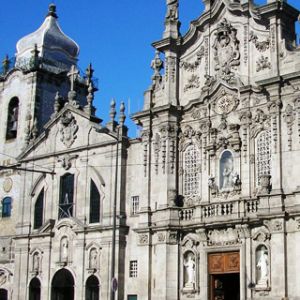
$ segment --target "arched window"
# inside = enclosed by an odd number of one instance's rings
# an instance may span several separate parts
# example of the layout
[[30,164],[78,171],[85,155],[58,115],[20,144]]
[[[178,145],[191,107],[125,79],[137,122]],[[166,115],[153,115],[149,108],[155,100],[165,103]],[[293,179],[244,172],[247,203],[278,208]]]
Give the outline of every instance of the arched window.
[[43,223],[43,218],[44,200],[44,190],[43,188],[39,195],[36,201],[34,209],[34,229],[37,229],[41,227]]
[[7,122],[6,139],[13,139],[17,137],[18,124],[19,104],[19,99],[16,97],[15,97],[10,100],[8,108]]
[[29,288],[29,300],[40,300],[41,298],[41,284],[39,279],[37,278],[33,278],[30,283]]
[[74,175],[68,173],[61,177],[60,184],[60,189],[59,208],[58,217],[59,219],[72,217],[73,216],[74,190]]
[[186,196],[198,194],[199,193],[200,173],[200,155],[199,151],[195,145],[191,145],[185,150],[184,155],[184,169],[183,188],[183,192]]
[[100,194],[96,185],[93,180],[91,180],[90,189],[90,216],[89,214],[90,219],[90,223],[98,223],[100,220]]
[[96,276],[93,275],[89,277],[86,282],[86,295],[85,299],[88,300],[99,300],[99,281]]
[[262,175],[271,175],[271,133],[269,130],[265,130],[258,135],[256,141],[256,174],[257,186],[260,186],[260,179]]
[[10,197],[5,197],[2,201],[2,218],[10,217],[11,216],[12,204],[12,198]]
[[0,300],[8,300],[8,291],[5,289],[0,289]]

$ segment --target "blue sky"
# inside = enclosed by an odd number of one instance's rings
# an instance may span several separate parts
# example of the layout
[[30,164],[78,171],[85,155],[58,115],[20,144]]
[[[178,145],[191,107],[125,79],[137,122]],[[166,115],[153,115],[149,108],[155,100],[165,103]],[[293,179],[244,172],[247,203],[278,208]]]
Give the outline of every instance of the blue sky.
[[[95,102],[98,116],[107,121],[109,112],[109,103],[111,98],[115,98],[118,104],[123,100],[127,106],[130,98],[130,111],[126,111],[132,113],[142,108],[143,100],[143,93],[151,83],[152,70],[150,68],[150,63],[155,53],[150,43],[161,38],[164,28],[165,0],[57,0],[53,2],[57,5],[59,22],[64,32],[72,38],[79,44],[81,49],[79,65],[83,69],[92,61],[95,71],[95,75],[99,80],[100,89],[96,96]],[[46,15],[50,1],[32,0],[12,0],[3,2],[0,14],[0,59],[6,54],[14,56],[16,42],[22,37],[38,28]],[[180,0],[180,17],[182,24],[182,33],[186,33],[190,21],[198,17],[203,9],[202,0]],[[136,132],[133,124],[128,118],[127,123],[130,127],[130,135],[134,136]],[[288,3],[300,9],[299,0],[289,0]],[[265,3],[266,1],[256,1],[256,3]]]

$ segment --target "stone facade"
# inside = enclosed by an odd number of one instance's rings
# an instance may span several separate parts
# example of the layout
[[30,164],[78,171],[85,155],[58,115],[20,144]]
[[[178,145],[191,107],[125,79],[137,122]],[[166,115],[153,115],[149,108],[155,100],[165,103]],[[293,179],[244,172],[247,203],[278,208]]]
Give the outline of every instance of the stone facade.
[[[300,186],[298,181],[300,160],[300,52],[296,44],[295,23],[300,12],[284,1],[269,0],[267,4],[256,8],[251,1],[204,1],[206,11],[194,22],[185,36],[179,34],[179,0],[167,0],[164,37],[153,44],[156,53],[151,65],[154,72],[151,85],[146,92],[143,110],[133,115],[133,120],[143,128],[139,139],[128,139],[123,103],[116,122],[116,104],[111,102],[110,122],[104,127],[95,115],[93,99],[96,88],[93,82],[91,65],[84,76],[74,67],[78,53],[77,45],[59,31],[55,51],[63,51],[65,43],[70,50],[67,58],[56,53],[40,53],[31,41],[40,41],[40,34],[49,34],[45,26],[56,26],[56,9],[51,5],[42,31],[22,41],[21,45],[32,46],[31,58],[27,49],[20,51],[19,56],[38,62],[26,68],[19,66],[6,71],[1,78],[0,102],[2,115],[1,152],[13,157],[4,160],[0,178],[2,205],[0,263],[0,292],[3,299],[31,299],[38,292],[42,299],[58,299],[60,293],[67,299],[110,299],[113,215],[116,208],[116,223],[115,276],[118,282],[117,299],[154,299],[158,300],[193,299],[243,299],[300,300]],[[68,66],[68,71],[49,64],[53,57],[62,57]],[[12,98],[18,98],[17,136],[13,129],[15,108]],[[9,217],[4,201],[7,197],[11,204]]]

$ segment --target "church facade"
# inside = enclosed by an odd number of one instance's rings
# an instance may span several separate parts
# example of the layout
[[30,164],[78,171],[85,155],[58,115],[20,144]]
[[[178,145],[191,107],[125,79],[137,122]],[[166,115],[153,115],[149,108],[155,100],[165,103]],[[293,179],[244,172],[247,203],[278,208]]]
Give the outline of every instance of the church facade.
[[124,103],[118,108],[113,100],[110,106],[110,121],[104,125],[96,115],[93,100],[98,87],[90,64],[83,75],[77,69],[79,46],[62,32],[57,21],[56,6],[50,5],[48,14],[40,29],[18,41],[15,61],[4,59],[0,79],[1,142],[0,193],[1,200],[0,239],[0,300],[62,299],[177,300],[181,299],[218,300],[300,300],[300,184],[298,180],[300,160],[300,51],[296,41],[295,24],[300,13],[286,1],[268,0],[266,4],[257,7],[251,0],[203,0],[205,7],[204,13],[192,22],[187,34],[180,36],[179,0],[166,0],[165,28],[162,39],[152,44],[156,51],[151,66],[153,70],[152,83],[145,93],[143,110],[131,116],[142,129],[139,139],[128,138]]

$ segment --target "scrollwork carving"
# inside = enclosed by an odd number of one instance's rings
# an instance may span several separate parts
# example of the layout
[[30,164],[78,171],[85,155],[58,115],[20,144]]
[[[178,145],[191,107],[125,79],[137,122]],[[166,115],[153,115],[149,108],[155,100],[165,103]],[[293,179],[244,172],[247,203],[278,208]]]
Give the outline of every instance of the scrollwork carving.
[[215,41],[213,45],[214,53],[214,59],[216,63],[215,70],[220,72],[220,78],[227,82],[231,83],[236,75],[232,72],[235,67],[240,65],[240,51],[239,46],[240,42],[237,38],[237,30],[224,18],[219,24],[217,28],[216,37]]
[[76,134],[78,130],[78,126],[76,121],[75,118],[70,111],[66,111],[61,117],[60,122],[60,126],[61,140],[64,144],[64,145],[68,147],[68,148],[71,147],[75,140],[76,140],[77,136]]

